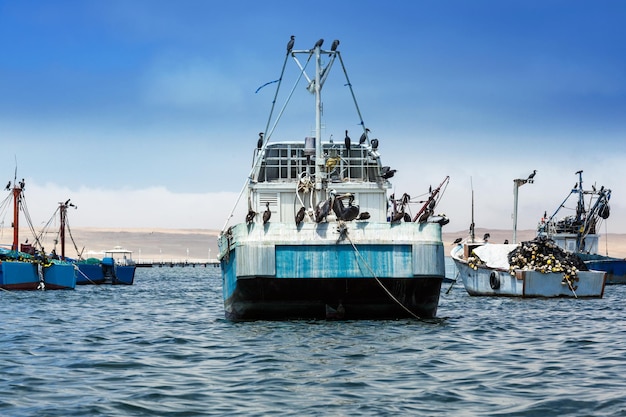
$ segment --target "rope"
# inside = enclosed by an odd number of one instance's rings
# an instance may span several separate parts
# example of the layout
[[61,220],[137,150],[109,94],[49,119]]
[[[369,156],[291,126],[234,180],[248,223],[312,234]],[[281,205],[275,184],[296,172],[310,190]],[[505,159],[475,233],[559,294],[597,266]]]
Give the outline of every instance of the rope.
[[414,318],[418,320],[424,320],[417,315],[401,303],[382,283],[373,270],[369,265],[365,259],[360,253],[357,248],[348,235],[347,228],[340,228],[340,233],[349,241],[353,248],[356,254],[362,261],[371,274],[374,279],[379,285],[387,294],[391,299]]
[[90,282],[95,285],[98,285],[80,270],[77,265],[73,264],[75,271],[77,271]]

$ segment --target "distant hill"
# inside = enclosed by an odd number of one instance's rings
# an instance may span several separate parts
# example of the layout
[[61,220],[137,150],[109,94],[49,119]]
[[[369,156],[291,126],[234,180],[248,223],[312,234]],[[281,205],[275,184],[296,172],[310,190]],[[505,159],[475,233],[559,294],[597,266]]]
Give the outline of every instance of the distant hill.
[[[610,234],[600,236],[600,253],[604,255],[608,255],[620,258],[626,258],[626,234]],[[503,243],[507,238],[512,244],[512,230],[505,230],[481,228],[475,228],[475,236],[477,240],[482,240],[485,233],[489,233],[490,237],[489,241],[493,243]],[[448,254],[455,239],[459,238],[466,238],[469,234],[468,230],[457,232],[448,232],[445,227],[442,236],[446,250],[446,255]],[[535,230],[517,230],[517,241],[520,242],[534,239],[536,232]]]

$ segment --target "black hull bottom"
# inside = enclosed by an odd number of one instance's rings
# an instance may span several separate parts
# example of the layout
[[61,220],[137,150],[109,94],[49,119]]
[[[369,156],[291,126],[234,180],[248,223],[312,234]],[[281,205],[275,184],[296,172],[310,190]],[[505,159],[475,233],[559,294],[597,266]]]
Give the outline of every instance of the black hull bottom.
[[437,310],[442,281],[441,276],[431,278],[384,278],[380,280],[397,301],[386,292],[376,280],[370,278],[330,279],[289,279],[261,278],[239,279],[233,295],[225,301],[226,318],[233,321],[256,320],[317,319],[392,319],[418,317],[424,319],[435,318]]

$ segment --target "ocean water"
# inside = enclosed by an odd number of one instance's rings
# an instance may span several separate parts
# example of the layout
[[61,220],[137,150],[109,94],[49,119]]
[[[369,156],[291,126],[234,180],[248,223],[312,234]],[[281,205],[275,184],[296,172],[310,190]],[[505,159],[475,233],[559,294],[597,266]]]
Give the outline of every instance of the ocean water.
[[218,268],[139,268],[134,286],[82,286],[73,291],[23,292],[0,292],[0,416],[370,416],[551,416],[626,416],[626,333],[625,316],[626,286],[608,286],[603,300],[529,300],[468,297],[461,283],[443,285],[437,321],[425,322],[414,320],[372,321],[304,321],[231,323],[223,319],[220,276]]

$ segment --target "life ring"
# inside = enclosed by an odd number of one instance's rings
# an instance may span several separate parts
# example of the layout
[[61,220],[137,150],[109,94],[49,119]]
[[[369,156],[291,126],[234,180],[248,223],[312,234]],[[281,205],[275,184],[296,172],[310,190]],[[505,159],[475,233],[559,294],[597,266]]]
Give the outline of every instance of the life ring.
[[489,282],[492,289],[496,290],[500,288],[500,281],[498,276],[496,272],[494,271],[492,271],[490,275]]

